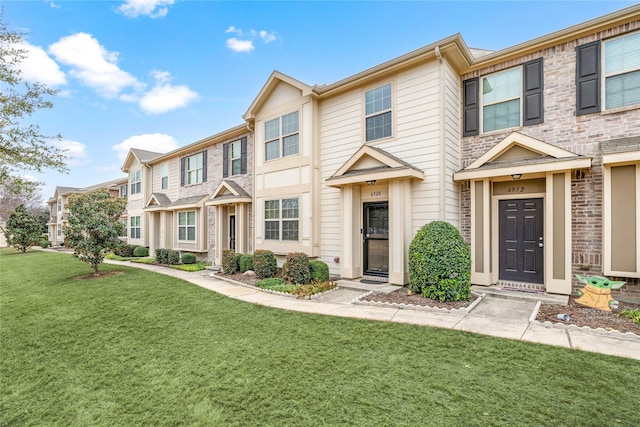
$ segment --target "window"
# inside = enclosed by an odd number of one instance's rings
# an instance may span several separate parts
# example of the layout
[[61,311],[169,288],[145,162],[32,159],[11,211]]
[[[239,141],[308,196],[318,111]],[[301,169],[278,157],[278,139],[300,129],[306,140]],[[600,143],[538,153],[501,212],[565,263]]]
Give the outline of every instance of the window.
[[127,223],[126,219],[120,219],[119,221],[122,225],[121,234],[120,232],[120,237],[127,237]]
[[609,109],[627,106],[636,104],[640,104],[640,33],[636,33],[604,42],[604,69],[605,87],[604,91],[605,109]]
[[57,225],[57,235],[59,238],[62,234],[62,226],[59,222]]
[[482,78],[482,98],[483,132],[520,126],[520,119],[521,69],[518,67]]
[[60,196],[57,201],[57,210],[59,213],[62,209],[62,199]]
[[168,189],[168,165],[166,164],[162,164],[161,167],[161,187],[164,191],[164,189]]
[[391,130],[392,115],[391,108],[391,83],[381,87],[365,92],[365,111],[366,133],[366,141],[370,141],[382,138],[390,137],[392,133]]
[[181,186],[197,184],[207,181],[207,150],[195,154],[181,159]]
[[119,191],[121,199],[127,197],[127,192],[128,186],[125,184],[120,186],[120,191]]
[[299,153],[299,112],[297,111],[278,118],[265,122],[265,160],[271,160],[288,156],[294,155]]
[[265,201],[265,240],[297,241],[299,234],[299,202],[298,198],[288,198],[290,199],[274,200]]
[[133,195],[133,194],[137,194],[141,192],[141,172],[139,169],[138,171],[132,172],[131,177],[130,183],[131,189],[130,193]]
[[[526,62],[520,66],[478,78],[467,79],[463,83],[463,137],[477,135],[481,132],[488,132],[522,126],[527,126],[542,123],[544,119],[543,86],[543,59],[540,58]],[[480,111],[482,111],[482,124],[480,127]]]
[[140,216],[132,216],[130,219],[130,235],[129,237],[133,239],[140,239],[141,234],[140,229]]
[[242,155],[241,150],[241,141],[240,140],[230,143],[230,162],[231,175],[236,175],[241,173],[241,159]]
[[189,211],[187,212],[178,212],[178,240],[183,241],[196,241],[196,218],[195,211]]

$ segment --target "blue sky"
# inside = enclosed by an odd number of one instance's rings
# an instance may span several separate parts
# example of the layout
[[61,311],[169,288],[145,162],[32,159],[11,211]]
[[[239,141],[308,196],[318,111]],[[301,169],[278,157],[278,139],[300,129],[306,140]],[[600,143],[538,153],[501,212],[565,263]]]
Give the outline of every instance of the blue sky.
[[43,82],[60,91],[53,99],[54,109],[38,111],[31,119],[47,135],[62,134],[60,146],[68,150],[70,174],[24,172],[45,184],[42,190],[45,200],[52,196],[56,186],[87,186],[124,176],[120,169],[130,146],[164,153],[243,123],[242,116],[273,70],[278,70],[308,84],[331,83],[438,40],[459,32],[470,47],[497,50],[633,5],[636,1],[395,1],[315,2],[137,0],[117,1],[3,0],[3,21],[12,29],[27,33],[29,59],[21,65],[23,80]]

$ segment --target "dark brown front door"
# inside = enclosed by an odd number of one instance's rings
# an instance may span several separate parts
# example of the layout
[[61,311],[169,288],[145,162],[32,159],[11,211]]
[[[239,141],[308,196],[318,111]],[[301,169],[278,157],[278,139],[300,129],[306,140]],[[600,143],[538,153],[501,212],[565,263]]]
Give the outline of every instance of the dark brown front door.
[[231,249],[235,251],[236,247],[236,219],[235,215],[231,215],[230,217],[229,215],[229,249]]
[[544,278],[543,273],[544,256],[543,241],[543,199],[523,199],[519,200],[499,200],[499,279],[531,283],[543,283]]
[[389,258],[389,240],[388,204],[386,201],[381,203],[365,203],[363,207],[364,215],[363,227],[364,241],[364,273],[367,275],[388,276]]

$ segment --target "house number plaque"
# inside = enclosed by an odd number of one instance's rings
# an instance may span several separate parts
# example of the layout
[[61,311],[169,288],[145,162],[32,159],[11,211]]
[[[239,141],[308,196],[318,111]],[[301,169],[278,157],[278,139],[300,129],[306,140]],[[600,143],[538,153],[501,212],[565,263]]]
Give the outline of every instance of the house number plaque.
[[513,186],[508,188],[508,193],[524,193],[525,191],[525,187],[523,186]]
[[381,196],[381,191],[372,191],[370,195],[372,196],[370,197],[374,197]]

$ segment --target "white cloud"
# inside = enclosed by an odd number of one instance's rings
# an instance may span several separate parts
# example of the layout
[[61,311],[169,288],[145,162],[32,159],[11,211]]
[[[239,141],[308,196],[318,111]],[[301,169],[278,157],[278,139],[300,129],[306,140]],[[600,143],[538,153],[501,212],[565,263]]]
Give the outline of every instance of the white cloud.
[[239,52],[251,52],[254,48],[253,42],[249,40],[240,40],[236,38],[229,38],[226,43],[227,47],[234,51]]
[[153,134],[136,135],[126,139],[119,144],[112,146],[112,147],[118,154],[119,158],[123,161],[131,148],[135,148],[154,152],[165,153],[178,148],[178,142],[171,136],[164,134],[155,133]]
[[152,18],[157,18],[166,16],[168,12],[168,6],[174,5],[174,0],[126,0],[118,9],[121,13],[130,18],[135,18],[142,15],[146,15]]
[[264,30],[257,31],[251,28],[249,31],[244,31],[240,28],[233,26],[229,26],[225,32],[228,34],[233,34],[237,36],[227,39],[226,46],[230,49],[237,52],[249,52],[255,49],[253,41],[259,37],[266,44],[270,43],[276,40],[276,35],[272,30],[271,32]]
[[88,163],[88,155],[86,151],[86,146],[80,142],[65,139],[52,141],[52,145],[53,145],[59,149],[63,150],[66,157],[68,166],[76,166]]
[[32,45],[26,42],[24,42],[16,46],[16,48],[24,50],[26,55],[19,65],[19,69],[21,72],[21,78],[29,82],[38,83],[42,83],[49,86],[55,86],[67,84],[64,72],[62,72],[55,61],[49,57],[45,51],[41,47]]
[[71,67],[70,74],[86,85],[94,89],[104,97],[113,98],[126,88],[141,89],[145,86],[129,73],[122,70],[117,66],[118,52],[108,52],[92,35],[85,33],[77,33],[61,39],[49,47],[49,51],[58,61]]
[[58,9],[62,8],[61,7],[61,5],[59,5],[53,2],[50,2],[49,4],[51,8]]
[[156,81],[156,86],[140,98],[139,105],[144,112],[152,114],[160,114],[184,107],[189,103],[197,98],[198,94],[185,85],[170,85],[171,75],[168,71],[155,70],[151,73]]
[[264,30],[261,30],[259,33],[261,38],[262,38],[265,43],[266,44],[267,44],[276,40],[276,37],[274,32],[268,32]]

